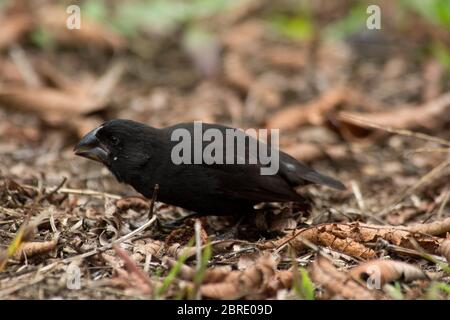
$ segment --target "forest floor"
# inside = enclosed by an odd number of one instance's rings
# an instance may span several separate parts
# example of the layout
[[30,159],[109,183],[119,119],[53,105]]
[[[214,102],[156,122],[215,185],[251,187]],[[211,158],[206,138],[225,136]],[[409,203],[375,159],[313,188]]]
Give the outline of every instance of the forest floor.
[[[247,4],[203,19],[214,32],[206,34],[195,30],[186,36],[182,25],[163,33],[143,32],[131,39],[107,29],[102,23],[87,20],[76,36],[61,25],[67,14],[48,0],[47,15],[16,5],[0,22],[0,226],[0,299],[78,299],[171,298],[354,299],[448,299],[450,295],[450,240],[445,240],[450,230],[450,86],[448,69],[436,58],[423,53],[423,42],[431,37],[450,39],[450,33],[425,24],[383,33],[361,32],[342,41],[327,41],[315,34],[307,41],[281,35],[266,19],[272,9],[265,1],[246,1]],[[243,222],[237,239],[221,239],[234,221],[215,217],[187,220],[182,227],[170,231],[162,227],[163,222],[185,214],[184,210],[144,198],[125,185],[121,185],[102,165],[74,156],[73,147],[82,135],[109,118],[134,119],[156,127],[197,120],[245,128],[280,128],[280,149],[316,169],[342,181],[348,189],[344,192],[311,185],[300,191],[315,202],[310,209],[293,204],[266,204],[263,212]],[[43,45],[36,35],[41,28],[51,33],[51,43]],[[326,5],[317,23],[326,16]]]

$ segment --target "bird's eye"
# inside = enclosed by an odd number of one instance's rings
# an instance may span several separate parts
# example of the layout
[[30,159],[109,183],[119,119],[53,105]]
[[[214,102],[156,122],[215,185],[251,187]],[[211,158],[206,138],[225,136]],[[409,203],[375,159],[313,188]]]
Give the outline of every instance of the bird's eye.
[[117,137],[113,136],[112,135],[110,139],[113,145],[118,145],[119,143],[119,139]]

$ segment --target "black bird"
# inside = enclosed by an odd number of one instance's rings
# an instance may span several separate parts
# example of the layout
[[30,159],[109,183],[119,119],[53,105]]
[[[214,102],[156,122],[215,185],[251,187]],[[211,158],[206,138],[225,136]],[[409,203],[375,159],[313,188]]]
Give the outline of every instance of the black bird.
[[[263,202],[303,202],[304,198],[295,191],[296,187],[313,183],[325,185],[340,190],[346,189],[341,182],[317,172],[285,153],[279,151],[279,171],[272,175],[261,175],[260,169],[266,166],[259,162],[255,164],[225,164],[214,163],[210,164],[175,164],[172,160],[172,150],[180,142],[170,139],[175,129],[185,129],[194,137],[194,123],[184,123],[159,129],[129,120],[116,119],[107,122],[87,134],[74,148],[76,154],[102,163],[107,166],[119,181],[130,185],[141,194],[148,198],[152,197],[155,184],[159,184],[158,201],[177,206],[193,211],[200,215],[240,215],[250,213],[256,204]],[[222,125],[202,123],[202,133],[212,128],[225,135],[227,130],[237,130]],[[257,140],[238,130],[245,138],[247,142]],[[251,153],[246,143],[246,156]],[[203,148],[209,143],[203,142]],[[234,161],[239,156],[234,155]]]

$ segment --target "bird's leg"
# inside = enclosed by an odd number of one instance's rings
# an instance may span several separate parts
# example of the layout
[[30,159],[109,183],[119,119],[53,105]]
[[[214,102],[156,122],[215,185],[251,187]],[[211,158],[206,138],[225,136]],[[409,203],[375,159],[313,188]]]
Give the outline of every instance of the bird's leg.
[[244,220],[245,218],[245,216],[240,216],[238,220],[229,230],[224,233],[217,236],[217,239],[220,240],[224,240],[237,239],[239,234],[239,228]]

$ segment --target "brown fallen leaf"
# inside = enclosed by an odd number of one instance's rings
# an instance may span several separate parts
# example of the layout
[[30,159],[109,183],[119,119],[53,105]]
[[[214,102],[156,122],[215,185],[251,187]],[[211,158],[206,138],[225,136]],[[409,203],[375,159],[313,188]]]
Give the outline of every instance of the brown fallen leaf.
[[17,260],[21,260],[25,258],[26,257],[31,257],[35,255],[46,253],[56,248],[57,242],[57,240],[49,240],[51,241],[37,242],[24,242],[16,252],[14,253],[13,258]]
[[261,246],[264,248],[277,248],[285,244],[287,244],[293,248],[297,252],[301,252],[309,248],[305,243],[304,240],[308,241],[316,245],[328,247],[355,257],[366,259],[370,259],[376,257],[376,252],[373,250],[367,247],[362,243],[351,238],[350,233],[346,235],[343,231],[334,235],[335,228],[340,228],[335,224],[331,224],[327,225],[321,225],[314,227],[304,229],[296,230],[295,235],[290,234],[282,238],[275,241],[268,241]]
[[320,285],[326,289],[328,294],[333,298],[339,298],[361,300],[372,300],[376,298],[375,294],[354,280],[346,273],[335,268],[332,263],[322,256],[318,255],[314,262],[310,266],[309,273],[313,282]]
[[450,231],[450,217],[441,221],[409,227],[397,226],[393,227],[389,226],[372,225],[356,223],[328,223],[302,229],[296,230],[294,234],[290,234],[274,241],[267,241],[261,244],[260,248],[264,249],[273,248],[278,248],[284,245],[290,245],[297,253],[309,249],[304,240],[320,246],[326,246],[349,255],[365,259],[372,259],[376,257],[376,252],[366,246],[366,244],[375,242],[379,239],[383,239],[394,245],[410,249],[416,249],[411,242],[412,237],[426,252],[437,255],[443,239],[433,236],[433,234],[442,234]]
[[178,243],[173,243],[175,244],[170,245],[165,251],[168,255],[177,259],[178,259],[185,255],[188,259],[194,257],[196,254],[196,249],[195,247],[191,247],[183,246],[182,245]]
[[160,241],[152,239],[140,239],[142,240],[137,240],[133,242],[133,259],[138,262],[144,261],[148,255],[155,257],[161,258],[164,246],[164,243]]
[[49,88],[37,88],[15,87],[10,87],[2,86],[0,89],[0,103],[9,107],[25,111],[31,111],[36,112],[47,118],[51,118],[56,114],[65,117],[69,115],[86,114],[100,109],[104,106],[102,102],[86,95],[81,95],[75,96],[69,93],[55,89]]
[[230,272],[223,282],[203,284],[200,289],[202,296],[215,299],[235,299],[241,297],[260,297],[266,295],[270,290],[269,285],[273,279],[277,263],[276,258],[269,253],[266,253],[256,261],[254,265],[249,267],[242,271],[236,271]]
[[266,124],[267,128],[288,129],[292,129],[307,124],[316,125],[320,125],[324,123],[328,113],[335,110],[339,105],[348,100],[351,95],[355,95],[355,93],[344,87],[339,87],[328,90],[316,99],[306,104],[296,104],[285,108],[277,112],[270,118]]
[[375,282],[378,281],[380,286],[384,285],[384,284],[399,280],[408,282],[419,279],[428,279],[428,276],[419,268],[413,265],[401,261],[385,260],[372,260],[361,264],[358,266],[351,269],[349,273],[355,280],[365,284],[369,278],[373,278]]
[[437,236],[444,234],[450,231],[450,218],[446,218],[446,219],[439,221],[435,221],[430,223],[424,224],[417,224],[410,226],[406,228],[411,232],[415,232],[420,233]]

